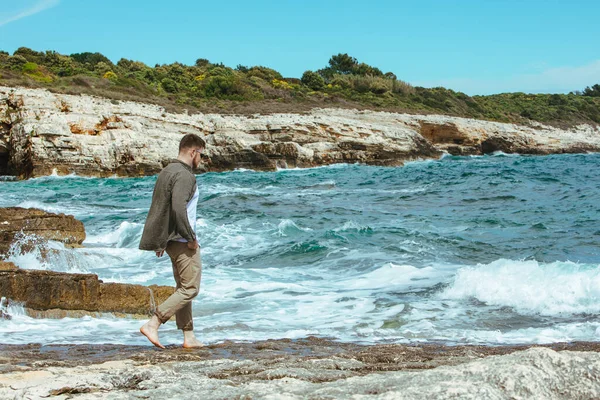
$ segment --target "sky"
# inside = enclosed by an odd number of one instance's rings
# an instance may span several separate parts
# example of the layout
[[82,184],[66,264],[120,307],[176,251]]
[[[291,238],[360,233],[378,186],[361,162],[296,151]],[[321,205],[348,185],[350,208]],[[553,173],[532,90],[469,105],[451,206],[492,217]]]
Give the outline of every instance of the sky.
[[281,0],[277,1],[255,0],[206,1],[202,0],[155,1],[147,0],[0,0],[0,49],[12,53],[21,46],[39,50],[54,50],[62,54],[85,52],[100,52],[116,63],[121,58],[141,61],[151,66],[176,62],[192,65],[200,57],[234,67],[240,64],[248,66],[263,65],[279,71],[286,77],[300,77],[305,70],[315,70],[325,67],[333,54],[346,53],[385,72],[391,71],[400,79],[417,86],[442,86],[472,95],[508,92],[563,93],[581,89],[600,82],[600,0],[345,0]]

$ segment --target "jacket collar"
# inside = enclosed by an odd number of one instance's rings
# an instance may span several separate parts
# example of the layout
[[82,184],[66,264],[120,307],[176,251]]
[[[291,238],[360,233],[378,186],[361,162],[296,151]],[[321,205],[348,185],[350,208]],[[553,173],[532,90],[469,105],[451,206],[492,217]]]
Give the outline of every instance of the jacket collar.
[[170,163],[179,163],[185,167],[189,172],[193,172],[191,166],[190,166],[184,162],[180,160],[176,159],[171,159]]

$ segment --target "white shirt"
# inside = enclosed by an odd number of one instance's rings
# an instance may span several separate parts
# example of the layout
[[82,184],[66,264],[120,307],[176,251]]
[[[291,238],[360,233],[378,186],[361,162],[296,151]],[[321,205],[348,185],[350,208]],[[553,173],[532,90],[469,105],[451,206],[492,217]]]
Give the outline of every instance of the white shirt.
[[[199,196],[199,191],[197,186],[195,192],[192,198],[187,204],[186,209],[189,223],[195,234],[196,232],[197,208]],[[187,242],[187,240],[183,238],[179,239],[176,240],[182,242]]]

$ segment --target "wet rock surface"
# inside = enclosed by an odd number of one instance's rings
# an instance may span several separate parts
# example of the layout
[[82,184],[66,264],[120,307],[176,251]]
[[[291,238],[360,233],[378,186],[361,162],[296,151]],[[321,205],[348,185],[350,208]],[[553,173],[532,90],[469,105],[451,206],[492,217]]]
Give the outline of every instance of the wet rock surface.
[[250,343],[221,343],[194,350],[171,347],[162,351],[151,347],[104,345],[0,345],[0,396],[69,396],[76,394],[82,398],[189,398],[194,396],[205,398],[347,398],[428,398],[593,398],[600,394],[600,344],[584,342],[543,346],[505,346],[381,345],[367,346],[339,343],[325,339],[309,338],[300,340],[273,340]]
[[56,318],[106,312],[120,314],[152,315],[154,308],[154,304],[159,304],[174,292],[174,288],[166,286],[158,286],[154,285],[147,287],[139,285],[112,283],[103,283],[95,274],[74,274],[49,271],[18,269],[13,264],[14,268],[0,268],[0,294],[12,301],[21,303],[25,308],[29,316],[35,317]]
[[83,223],[70,215],[50,213],[42,210],[31,208],[9,207],[5,208],[0,208],[0,257],[5,256],[17,236],[31,236],[37,238],[30,243],[31,247],[38,245],[43,245],[43,241],[51,240],[61,242],[68,246],[76,247],[81,245],[86,238],[85,229]]

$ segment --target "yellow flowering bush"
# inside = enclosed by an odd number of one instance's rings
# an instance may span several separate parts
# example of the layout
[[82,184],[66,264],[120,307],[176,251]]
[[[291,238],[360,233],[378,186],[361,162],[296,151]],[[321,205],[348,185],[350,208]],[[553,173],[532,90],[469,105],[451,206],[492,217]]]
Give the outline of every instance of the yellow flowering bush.
[[112,71],[108,71],[104,73],[103,78],[112,81],[116,81],[118,78],[118,76]]
[[277,88],[285,89],[286,90],[290,90],[294,89],[294,87],[286,81],[277,79],[273,79],[272,82],[273,86]]

